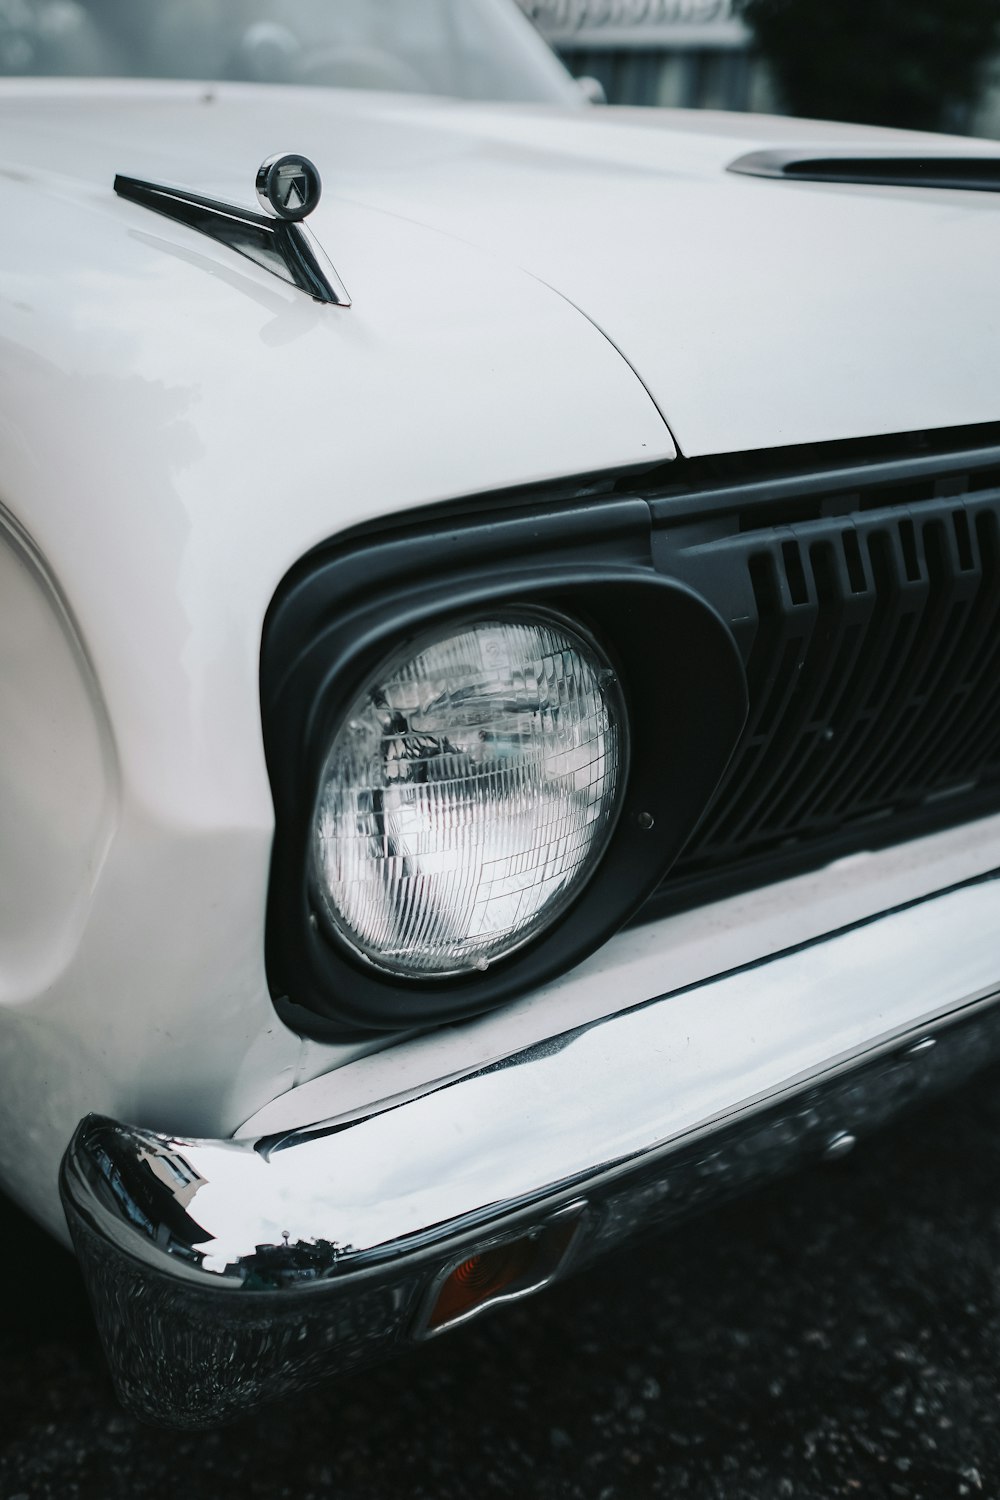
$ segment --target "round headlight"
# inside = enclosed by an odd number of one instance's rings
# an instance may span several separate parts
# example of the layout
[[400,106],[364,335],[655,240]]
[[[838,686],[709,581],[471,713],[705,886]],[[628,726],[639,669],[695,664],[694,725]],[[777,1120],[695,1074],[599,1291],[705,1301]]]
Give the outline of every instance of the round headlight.
[[383,971],[415,980],[482,971],[537,936],[556,919],[592,875],[613,829],[626,778],[625,712],[614,671],[597,645],[559,617],[532,610],[464,624],[407,647],[387,660],[356,699],[335,735],[321,777],[312,838],[314,884],[320,909],[335,934],[357,954]]

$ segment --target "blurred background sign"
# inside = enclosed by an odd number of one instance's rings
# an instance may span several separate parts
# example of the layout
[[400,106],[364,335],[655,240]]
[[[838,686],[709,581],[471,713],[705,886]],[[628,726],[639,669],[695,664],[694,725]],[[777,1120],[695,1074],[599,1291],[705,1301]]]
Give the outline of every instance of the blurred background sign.
[[746,47],[749,37],[747,27],[734,13],[732,0],[525,0],[525,7],[548,38],[556,46],[609,48],[662,46],[693,47]]
[[576,76],[598,79],[609,103],[758,111],[1000,136],[1000,0],[803,0],[520,0],[520,4]]
[[737,14],[733,0],[520,0],[523,7],[575,75],[599,79],[610,103],[734,109],[767,109],[775,106],[767,70],[753,52],[751,30]]

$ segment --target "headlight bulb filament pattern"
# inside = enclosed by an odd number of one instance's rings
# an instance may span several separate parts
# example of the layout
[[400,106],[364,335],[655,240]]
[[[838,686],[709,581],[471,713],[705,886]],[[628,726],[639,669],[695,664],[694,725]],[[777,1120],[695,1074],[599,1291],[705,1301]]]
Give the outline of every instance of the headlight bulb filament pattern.
[[601,857],[617,815],[625,773],[625,721],[618,681],[599,647],[559,617],[526,612],[464,625],[392,657],[354,703],[332,745],[321,780],[313,837],[314,878],[321,910],[338,937],[365,960],[396,975],[434,978],[480,971],[541,933],[577,893]]

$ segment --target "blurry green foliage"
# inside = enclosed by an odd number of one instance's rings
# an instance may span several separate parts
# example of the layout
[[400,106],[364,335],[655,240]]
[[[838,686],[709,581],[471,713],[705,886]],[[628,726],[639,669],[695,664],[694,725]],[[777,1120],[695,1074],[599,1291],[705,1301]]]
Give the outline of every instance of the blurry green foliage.
[[737,0],[735,4],[753,30],[788,109],[796,115],[925,129],[963,129],[981,91],[984,65],[1000,46],[1000,0]]

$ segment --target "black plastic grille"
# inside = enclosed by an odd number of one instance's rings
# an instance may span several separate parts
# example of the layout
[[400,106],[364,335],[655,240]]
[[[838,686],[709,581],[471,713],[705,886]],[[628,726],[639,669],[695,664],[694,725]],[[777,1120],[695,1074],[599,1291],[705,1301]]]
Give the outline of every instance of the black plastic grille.
[[672,501],[659,503],[661,566],[687,579],[728,616],[746,661],[751,705],[746,731],[709,811],[664,886],[664,895],[690,889],[703,877],[753,869],[755,880],[771,879],[773,861],[791,869],[1000,808],[1000,475],[986,467],[941,474],[939,465],[924,479],[881,481],[877,470],[845,493],[835,473],[824,490],[811,475],[798,502],[786,479],[775,499],[755,485],[752,502],[725,513],[718,496],[734,499],[733,488],[682,506],[686,524],[671,527]]

